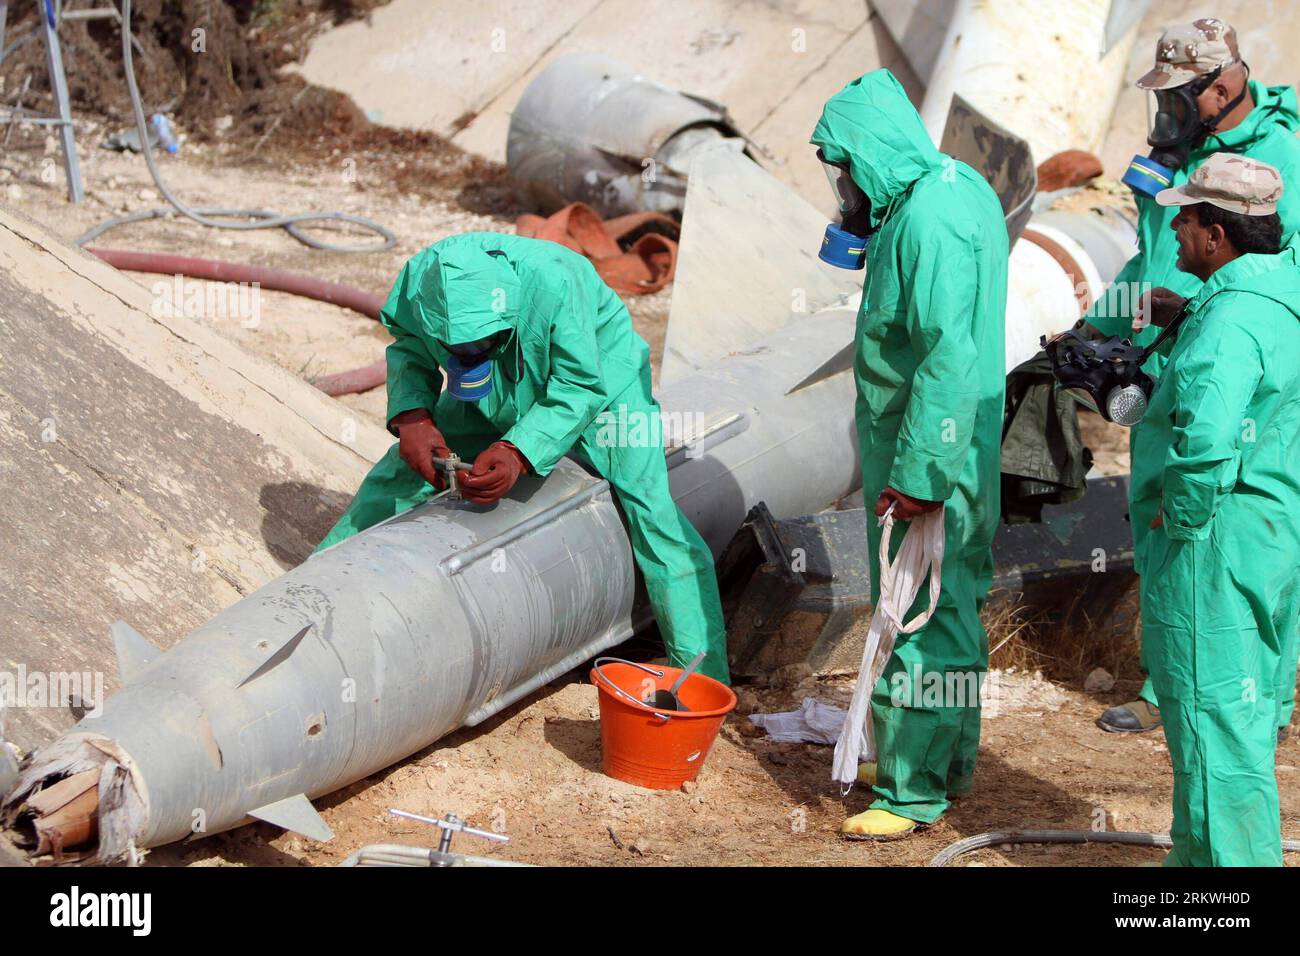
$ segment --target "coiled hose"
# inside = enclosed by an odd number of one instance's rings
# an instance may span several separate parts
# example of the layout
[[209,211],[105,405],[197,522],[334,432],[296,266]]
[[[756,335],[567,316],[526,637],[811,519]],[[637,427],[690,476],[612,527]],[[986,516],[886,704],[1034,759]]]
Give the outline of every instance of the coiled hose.
[[[1036,844],[1078,844],[1099,843],[1171,848],[1172,842],[1169,835],[1133,831],[1097,832],[1086,830],[1027,830],[1023,831],[996,831],[980,834],[954,842],[937,854],[927,865],[931,867],[942,867],[948,865],[959,856],[977,850],[997,845],[1031,843]],[[1300,852],[1300,840],[1283,840],[1283,852]]]
[[[121,15],[122,54],[126,79],[141,144],[141,151],[156,186],[171,206],[152,209],[110,219],[97,225],[79,237],[75,242],[81,246],[116,227],[127,223],[163,217],[176,212],[202,225],[220,229],[250,230],[282,228],[300,242],[314,249],[339,252],[371,252],[388,250],[396,244],[396,238],[388,229],[370,219],[343,212],[304,213],[283,215],[256,209],[195,209],[182,202],[166,185],[157,166],[149,140],[148,128],[134,71],[131,26],[131,0],[123,0]],[[382,239],[381,243],[343,245],[324,242],[304,233],[300,227],[305,222],[349,222],[378,234]]]

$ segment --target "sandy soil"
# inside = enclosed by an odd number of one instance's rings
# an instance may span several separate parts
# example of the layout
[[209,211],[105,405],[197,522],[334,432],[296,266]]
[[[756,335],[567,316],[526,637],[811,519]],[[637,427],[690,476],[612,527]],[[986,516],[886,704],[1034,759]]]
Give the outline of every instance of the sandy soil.
[[[158,849],[147,858],[150,865],[333,865],[367,844],[383,842],[436,846],[430,827],[388,815],[390,807],[433,816],[451,813],[512,838],[506,846],[459,836],[452,847],[459,852],[541,865],[922,865],[955,840],[996,829],[1053,828],[1167,831],[1172,780],[1162,733],[1111,736],[1091,723],[1104,706],[1129,698],[1131,685],[1103,697],[1035,681],[1026,674],[1004,674],[999,716],[985,718],[975,790],[929,830],[903,841],[880,845],[844,842],[836,832],[843,817],[867,808],[872,796],[859,786],[842,799],[830,776],[831,747],[770,742],[748,721],[747,713],[793,708],[808,693],[842,705],[850,689],[843,681],[812,683],[782,690],[740,689],[741,711],[730,716],[696,784],[685,791],[648,791],[602,775],[597,690],[586,682],[552,686],[482,727],[458,732],[394,767],[315,802],[337,837],[325,845],[260,824],[195,843]],[[1135,865],[1160,859],[1163,851],[1134,847],[1027,846],[985,849],[961,858],[956,865]],[[1284,742],[1277,756],[1285,835],[1300,835],[1300,789],[1295,786],[1300,740]]]

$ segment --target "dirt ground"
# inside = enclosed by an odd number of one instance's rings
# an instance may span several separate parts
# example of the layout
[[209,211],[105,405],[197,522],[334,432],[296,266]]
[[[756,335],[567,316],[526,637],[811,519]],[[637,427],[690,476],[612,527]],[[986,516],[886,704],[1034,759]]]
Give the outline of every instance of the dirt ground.
[[[1014,673],[1001,675],[999,715],[985,718],[974,792],[956,803],[939,824],[907,840],[885,844],[848,843],[836,834],[843,817],[868,807],[870,792],[857,786],[844,799],[830,779],[831,747],[775,743],[758,734],[747,714],[794,708],[805,694],[843,705],[850,690],[844,681],[821,681],[781,690],[741,688],[741,709],[727,720],[695,786],[685,791],[648,791],[602,775],[596,687],[582,682],[547,688],[480,728],[459,731],[396,766],[315,802],[337,837],[324,845],[261,823],[194,843],[157,849],[146,859],[149,865],[233,866],[315,866],[336,864],[363,846],[379,842],[436,846],[430,826],[390,816],[392,808],[433,816],[451,813],[511,838],[503,845],[460,835],[452,846],[457,852],[541,865],[711,866],[756,865],[921,866],[955,840],[991,830],[1045,828],[1168,831],[1172,782],[1163,735],[1107,735],[1092,724],[1100,710],[1133,694],[1133,684],[1099,697]],[[959,858],[955,866],[1130,866],[1161,859],[1164,851],[1138,847],[1021,846],[984,849]],[[1284,835],[1300,836],[1300,790],[1295,784],[1300,742],[1293,738],[1278,749]]]

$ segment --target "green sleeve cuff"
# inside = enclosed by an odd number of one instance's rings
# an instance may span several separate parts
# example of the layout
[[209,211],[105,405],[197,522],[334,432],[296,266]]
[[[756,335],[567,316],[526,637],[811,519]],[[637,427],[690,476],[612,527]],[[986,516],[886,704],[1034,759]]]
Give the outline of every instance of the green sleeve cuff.
[[517,425],[507,431],[500,440],[510,443],[523,455],[533,470],[533,474],[543,478],[549,475],[556,462],[552,460],[547,460],[545,449],[546,443],[530,434],[528,430]]
[[1227,490],[1220,487],[1218,483],[1202,481],[1174,469],[1168,469],[1166,473],[1162,511],[1167,532],[1170,538],[1180,540],[1200,540],[1208,537],[1212,520]]
[[906,462],[896,460],[889,477],[889,486],[910,497],[925,501],[936,502],[946,501],[951,496],[957,481],[948,477],[952,463],[940,460],[929,460],[913,456]]
[[1172,540],[1188,541],[1193,540],[1203,540],[1209,537],[1212,522],[1207,521],[1204,525],[1194,526],[1180,524],[1169,517],[1167,513],[1164,513],[1163,527],[1168,537]]

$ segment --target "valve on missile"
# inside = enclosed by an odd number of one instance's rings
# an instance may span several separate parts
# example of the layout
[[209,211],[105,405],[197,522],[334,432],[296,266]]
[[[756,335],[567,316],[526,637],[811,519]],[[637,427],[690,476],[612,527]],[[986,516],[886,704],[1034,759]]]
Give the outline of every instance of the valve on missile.
[[429,500],[438,500],[443,498],[458,499],[462,497],[458,484],[456,475],[457,471],[468,471],[472,469],[472,465],[464,461],[453,452],[448,458],[433,456],[432,461],[435,468],[443,471],[445,475],[447,486],[445,490],[434,496]]

